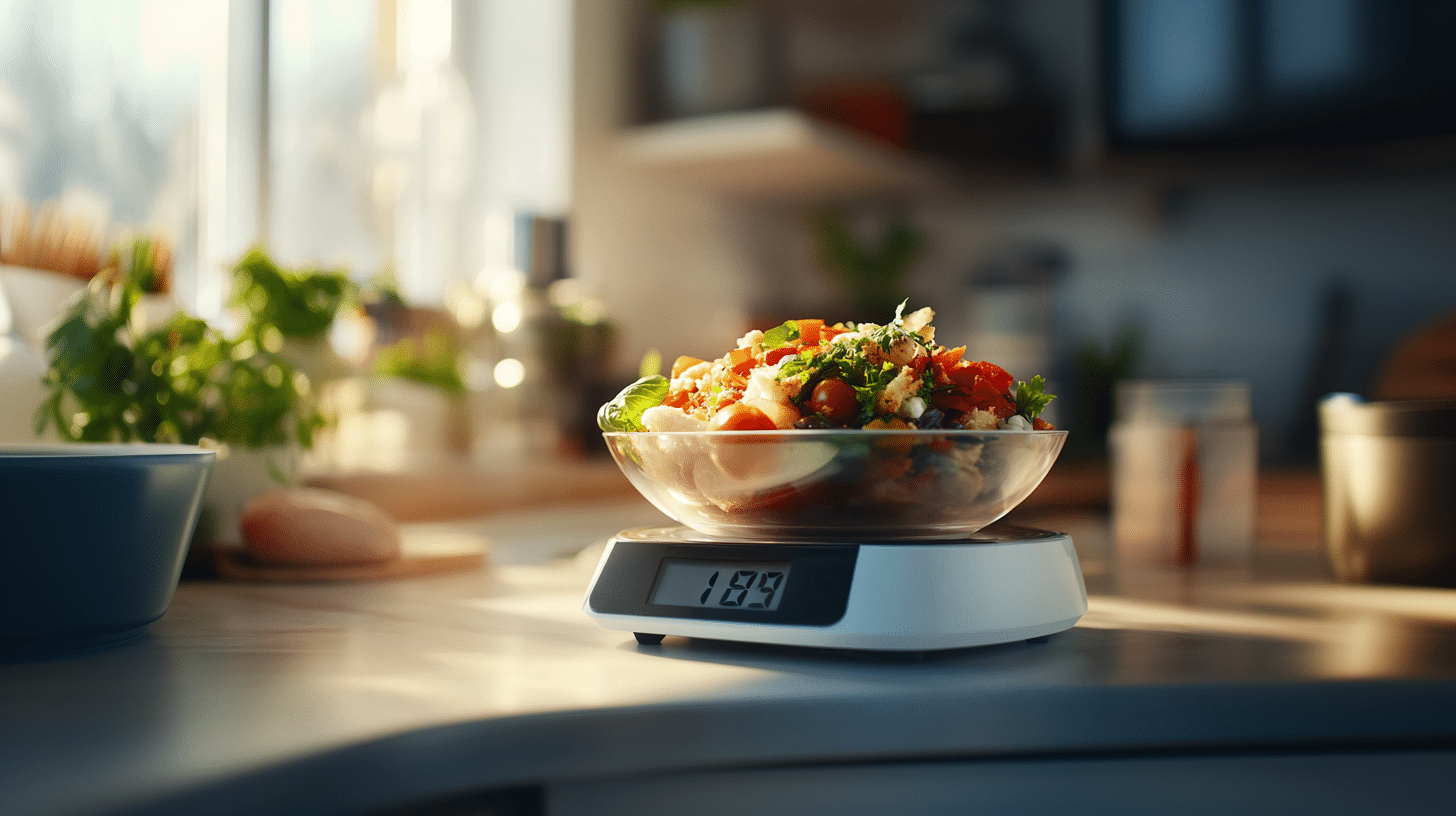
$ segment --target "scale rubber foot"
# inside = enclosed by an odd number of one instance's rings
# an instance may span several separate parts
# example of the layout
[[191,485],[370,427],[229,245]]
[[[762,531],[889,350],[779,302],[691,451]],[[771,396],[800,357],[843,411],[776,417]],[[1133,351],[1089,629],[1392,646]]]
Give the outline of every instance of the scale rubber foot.
[[1043,635],[1026,639],[1026,642],[1040,644],[1049,642],[1050,635]]
[[636,640],[640,645],[651,646],[655,646],[661,644],[665,636],[660,634],[652,634],[635,632],[634,636]]

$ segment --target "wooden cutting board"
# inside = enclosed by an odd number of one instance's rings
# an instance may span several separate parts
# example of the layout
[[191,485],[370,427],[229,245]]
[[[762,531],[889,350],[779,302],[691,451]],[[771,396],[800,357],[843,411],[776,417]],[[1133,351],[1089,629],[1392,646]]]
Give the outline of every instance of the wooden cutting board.
[[481,537],[464,532],[433,527],[406,528],[401,531],[401,552],[398,558],[376,563],[337,565],[289,565],[263,564],[252,559],[245,551],[238,549],[213,550],[217,573],[221,579],[278,582],[317,582],[378,580],[467,571],[484,566],[488,542]]

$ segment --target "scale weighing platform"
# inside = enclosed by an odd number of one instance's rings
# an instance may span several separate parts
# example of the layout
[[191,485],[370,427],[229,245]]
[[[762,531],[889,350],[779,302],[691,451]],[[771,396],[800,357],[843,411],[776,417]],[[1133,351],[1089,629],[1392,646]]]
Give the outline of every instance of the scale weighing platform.
[[994,524],[969,538],[944,541],[824,542],[739,542],[708,537],[684,527],[639,528],[622,532],[610,540],[587,590],[583,610],[605,628],[633,632],[639,643],[655,646],[667,635],[795,646],[902,652],[954,649],[1039,638],[1072,628],[1088,610],[1087,595],[1072,539],[1063,533]]

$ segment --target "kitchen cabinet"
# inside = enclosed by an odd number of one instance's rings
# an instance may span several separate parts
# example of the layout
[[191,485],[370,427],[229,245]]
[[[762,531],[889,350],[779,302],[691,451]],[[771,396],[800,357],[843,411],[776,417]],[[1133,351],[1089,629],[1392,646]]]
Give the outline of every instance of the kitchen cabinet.
[[[473,572],[386,582],[317,584],[184,583],[168,613],[140,640],[99,651],[0,666],[0,812],[30,816],[164,816],[168,814],[330,814],[613,813],[966,812],[971,802],[988,812],[1189,813],[1449,813],[1446,786],[1456,763],[1456,591],[1330,584],[1311,549],[1262,549],[1253,574],[1090,571],[1091,610],[1075,628],[1047,640],[923,655],[918,659],[669,638],[654,648],[594,625],[579,608],[599,539],[630,525],[661,523],[658,512],[637,500],[506,511],[451,527],[489,539],[490,564]],[[1092,517],[1072,536],[1093,546],[1102,520]]]

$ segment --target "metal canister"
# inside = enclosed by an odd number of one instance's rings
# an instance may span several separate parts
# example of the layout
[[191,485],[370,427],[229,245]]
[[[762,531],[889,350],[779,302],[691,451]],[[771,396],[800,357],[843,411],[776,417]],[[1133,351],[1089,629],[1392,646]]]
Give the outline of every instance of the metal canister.
[[1326,553],[1335,576],[1342,581],[1456,587],[1456,400],[1437,400],[1365,402],[1350,394],[1334,394],[1320,402],[1321,448]]

